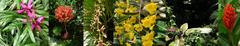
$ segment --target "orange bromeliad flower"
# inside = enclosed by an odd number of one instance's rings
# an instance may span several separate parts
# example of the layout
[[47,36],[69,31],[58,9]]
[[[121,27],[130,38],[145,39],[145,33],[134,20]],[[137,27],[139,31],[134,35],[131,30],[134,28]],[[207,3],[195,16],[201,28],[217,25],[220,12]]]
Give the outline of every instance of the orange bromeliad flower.
[[231,4],[227,4],[224,8],[224,13],[223,20],[224,24],[228,31],[232,32],[236,19],[237,16],[234,10],[234,9]]
[[73,9],[72,11],[71,7],[67,6],[59,6],[59,8],[58,6],[56,10],[55,8],[55,18],[60,22],[68,22],[74,17],[72,13],[73,13]]

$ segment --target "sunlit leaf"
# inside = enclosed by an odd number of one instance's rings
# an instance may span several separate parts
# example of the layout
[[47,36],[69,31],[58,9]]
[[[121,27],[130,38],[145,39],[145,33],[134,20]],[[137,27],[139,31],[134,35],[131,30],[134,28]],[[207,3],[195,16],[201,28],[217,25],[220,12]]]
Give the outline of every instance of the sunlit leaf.
[[185,32],[188,28],[188,23],[183,23],[185,24],[181,25],[180,30],[181,31]]

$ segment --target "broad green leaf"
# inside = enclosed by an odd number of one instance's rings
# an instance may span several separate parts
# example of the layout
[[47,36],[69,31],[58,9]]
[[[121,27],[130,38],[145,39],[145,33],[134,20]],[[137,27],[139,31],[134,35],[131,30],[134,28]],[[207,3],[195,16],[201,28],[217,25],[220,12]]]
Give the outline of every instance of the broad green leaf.
[[155,25],[157,25],[159,30],[162,31],[168,30],[166,29],[167,25],[165,22],[161,21],[157,21],[157,24]]
[[222,38],[221,35],[218,39],[218,43],[222,46],[230,46],[227,42],[227,40]]
[[181,38],[175,37],[175,40],[168,45],[171,46],[184,46],[184,43],[183,38]]
[[239,34],[240,36],[240,18],[239,20],[240,16],[238,16],[236,21],[235,24],[234,28],[233,29],[233,34],[234,32],[233,37],[234,35],[233,39],[235,40],[233,40],[235,44],[238,44],[238,42],[240,38]]
[[219,33],[227,34],[228,31],[227,30],[224,25],[222,21],[221,20],[218,24],[218,29]]
[[179,44],[179,40],[177,39],[175,40],[168,45],[170,46],[181,46]]
[[240,30],[240,16],[238,16],[236,21],[235,24],[234,28],[233,29],[233,33],[238,34],[236,35],[240,35],[240,31],[237,30]]
[[236,0],[233,0],[229,3],[236,4],[240,1]]
[[196,32],[208,34],[208,33],[212,32],[212,29],[210,28],[192,28],[188,29],[185,33],[185,35],[189,35],[191,33],[196,33]]
[[157,33],[157,36],[155,36],[156,40],[158,38],[164,38],[165,35],[162,33]]
[[188,28],[188,23],[184,23],[182,26],[181,24],[180,31],[185,32]]

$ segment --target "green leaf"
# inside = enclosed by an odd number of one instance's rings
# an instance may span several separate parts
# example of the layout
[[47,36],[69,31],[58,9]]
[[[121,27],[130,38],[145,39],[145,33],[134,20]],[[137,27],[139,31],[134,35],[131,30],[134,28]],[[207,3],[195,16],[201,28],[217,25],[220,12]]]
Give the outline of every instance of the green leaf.
[[220,33],[227,34],[227,30],[224,25],[222,21],[220,21],[218,25],[219,34]]
[[234,28],[233,29],[233,33],[240,35],[240,31],[237,30],[240,30],[240,16],[238,16],[236,21],[235,24]]
[[235,4],[239,2],[238,0],[233,0],[229,3]]
[[25,38],[26,38],[28,31],[24,30],[24,31],[20,36],[18,42],[20,42]]
[[43,9],[44,8],[42,4],[39,4],[35,6],[37,7],[35,8],[39,9]]
[[23,31],[28,31],[28,32],[33,43],[35,43],[36,42],[34,36],[32,32],[30,23],[28,23],[26,29]]
[[56,35],[59,36],[61,32],[61,27],[56,26],[56,27],[53,28],[53,32],[55,36]]
[[6,8],[8,3],[6,2],[9,0],[1,0],[0,3],[0,7],[1,5],[0,10],[1,11],[2,11]]
[[32,41],[33,42],[35,43],[35,39],[33,34],[31,30],[29,30],[29,34]]
[[20,44],[25,44],[28,40],[29,42],[29,35],[27,35],[26,38],[24,38]]
[[160,31],[163,31],[168,30],[166,29],[167,25],[165,22],[161,21],[157,21],[157,24],[156,24],[158,28]]
[[227,42],[227,40],[222,38],[221,35],[218,39],[219,44],[222,46],[230,46]]
[[3,29],[2,31],[11,32],[9,31],[15,32],[13,31],[17,30],[17,26],[14,26],[19,23],[13,22],[15,23],[11,23],[4,28]]
[[40,15],[47,16],[49,15],[47,11],[41,10],[36,10],[36,13]]
[[13,46],[19,46],[19,43],[20,31],[15,35],[14,39]]
[[184,43],[183,38],[181,38],[175,37],[175,40],[168,45],[171,46],[184,46]]
[[20,4],[21,0],[16,0],[17,2],[17,9],[20,9]]
[[233,40],[235,44],[238,44],[240,38],[239,34],[240,36],[240,16],[237,16],[237,21],[236,19],[235,25],[233,29],[233,34],[234,32],[233,37],[234,35],[233,39],[235,40]]
[[182,26],[181,24],[180,31],[185,32],[188,28],[188,23],[184,23]]

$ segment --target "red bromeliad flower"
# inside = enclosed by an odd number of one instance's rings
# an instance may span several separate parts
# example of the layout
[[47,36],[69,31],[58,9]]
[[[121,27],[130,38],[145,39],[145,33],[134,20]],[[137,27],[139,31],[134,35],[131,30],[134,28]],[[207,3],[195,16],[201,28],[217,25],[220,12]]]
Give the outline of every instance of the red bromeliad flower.
[[223,20],[224,24],[228,31],[232,32],[236,19],[237,16],[234,10],[234,9],[231,4],[227,4],[224,8],[224,13]]
[[65,22],[63,23],[68,22],[74,17],[72,13],[74,11],[70,8],[72,7],[66,6],[59,6],[59,8],[58,6],[56,10],[55,8],[55,18],[60,22]]

